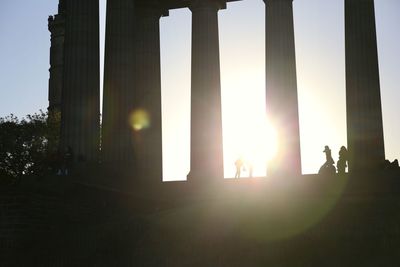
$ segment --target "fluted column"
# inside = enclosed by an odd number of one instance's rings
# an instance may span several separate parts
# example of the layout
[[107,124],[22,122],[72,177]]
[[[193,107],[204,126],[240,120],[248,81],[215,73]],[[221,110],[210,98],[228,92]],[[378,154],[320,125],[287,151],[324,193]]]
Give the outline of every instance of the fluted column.
[[66,147],[70,145],[77,159],[97,160],[99,145],[99,98],[100,94],[99,83],[99,4],[98,0],[69,0],[64,2],[65,12],[65,33],[62,102],[61,146]]
[[48,97],[49,105],[48,110],[50,114],[57,113],[61,111],[61,95],[63,83],[63,75],[64,39],[65,29],[64,12],[62,2],[60,2],[58,10],[58,14],[54,16],[50,16],[48,20],[48,28],[51,34],[50,60],[49,79]]
[[137,170],[145,180],[162,181],[162,132],[161,99],[161,77],[160,54],[160,27],[159,22],[161,15],[167,15],[168,11],[161,8],[159,1],[155,0],[143,0],[141,1],[136,1],[135,46],[135,84],[133,102],[133,112],[131,116],[131,122],[134,127],[133,131],[135,155]]
[[105,49],[104,83],[102,125],[102,159],[106,162],[120,163],[125,162],[134,162],[133,131],[129,121],[129,116],[133,110],[134,90],[135,90],[134,77],[135,68],[134,51],[135,13],[133,0],[107,0]]
[[346,59],[346,97],[347,119],[347,133],[349,156],[349,171],[376,168],[385,160],[383,128],[379,76],[376,33],[375,23],[374,4],[374,0],[345,0],[345,37]]
[[266,4],[266,105],[268,118],[275,129],[278,137],[278,150],[276,156],[268,163],[268,175],[273,174],[292,174],[297,175],[301,174],[300,136],[299,131],[298,97],[297,90],[295,49],[292,0],[263,0]]
[[190,8],[192,12],[192,65],[191,88],[191,149],[190,172],[188,175],[188,180],[206,179],[215,178],[223,178],[223,158],[222,135],[221,100],[220,70],[219,49],[218,10],[225,7],[225,1],[209,0],[197,0],[192,2]]

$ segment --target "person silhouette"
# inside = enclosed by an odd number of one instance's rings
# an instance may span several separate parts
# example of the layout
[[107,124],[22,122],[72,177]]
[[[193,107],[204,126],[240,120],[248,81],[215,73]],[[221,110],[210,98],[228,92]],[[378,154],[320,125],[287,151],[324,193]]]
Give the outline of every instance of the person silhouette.
[[332,157],[330,148],[326,145],[323,152],[326,156],[326,161],[321,167],[319,171],[319,174],[332,174],[336,173],[336,169],[334,165],[335,162],[334,161]]
[[242,158],[240,158],[236,160],[235,163],[236,169],[235,178],[240,178],[241,171],[242,165],[243,167],[243,162]]
[[345,173],[345,170],[347,166],[348,156],[348,152],[345,146],[342,146],[339,151],[339,159],[337,163],[337,169],[338,173]]
[[55,173],[59,176],[65,175],[64,174],[65,167],[64,152],[62,151],[63,150],[59,148],[55,154],[55,161],[57,172]]
[[253,166],[252,162],[248,162],[249,177],[252,178],[253,176]]
[[65,176],[69,175],[70,171],[71,171],[74,160],[74,155],[73,150],[71,146],[67,146],[65,149],[64,158],[64,174]]

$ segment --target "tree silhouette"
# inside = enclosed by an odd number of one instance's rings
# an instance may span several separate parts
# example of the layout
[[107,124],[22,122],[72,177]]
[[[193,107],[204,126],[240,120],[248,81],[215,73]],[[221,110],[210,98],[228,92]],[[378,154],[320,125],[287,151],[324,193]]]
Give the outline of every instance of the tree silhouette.
[[40,110],[39,112],[21,119],[12,114],[8,116],[0,118],[0,183],[19,183],[22,177],[27,176],[42,176],[51,169],[53,160],[58,148],[59,141],[60,115],[58,112],[54,112],[50,115]]

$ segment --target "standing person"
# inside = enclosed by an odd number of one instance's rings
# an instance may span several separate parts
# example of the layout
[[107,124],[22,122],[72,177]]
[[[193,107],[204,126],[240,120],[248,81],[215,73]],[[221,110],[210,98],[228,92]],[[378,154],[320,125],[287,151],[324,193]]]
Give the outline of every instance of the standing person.
[[323,153],[324,152],[326,156],[326,161],[321,167],[319,171],[320,175],[322,173],[328,174],[332,174],[336,173],[336,170],[334,165],[333,164],[335,163],[332,157],[330,148],[328,147],[330,146],[325,146]]
[[249,177],[252,178],[253,176],[253,166],[252,162],[249,162],[248,165],[249,173]]
[[343,146],[340,148],[339,155],[339,159],[337,163],[337,167],[338,173],[345,173],[345,170],[347,166],[348,156],[348,152],[345,146]]
[[235,161],[236,171],[235,178],[240,178],[241,171],[242,165],[243,167],[243,162],[242,158],[240,158]]
[[64,156],[65,168],[64,174],[67,176],[69,173],[72,167],[74,159],[74,155],[73,152],[72,147],[68,146],[66,149]]
[[59,176],[65,175],[64,174],[65,167],[64,154],[61,148],[59,148],[56,153],[55,156],[55,161],[57,172],[56,174]]

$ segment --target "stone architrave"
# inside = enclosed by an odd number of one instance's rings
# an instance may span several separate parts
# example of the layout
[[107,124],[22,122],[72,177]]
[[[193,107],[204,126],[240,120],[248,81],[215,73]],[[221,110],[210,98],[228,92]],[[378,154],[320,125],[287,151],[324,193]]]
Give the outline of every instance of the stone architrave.
[[383,127],[379,75],[376,33],[374,6],[374,0],[345,0],[345,38],[346,60],[346,97],[347,119],[347,137],[349,156],[349,170],[354,171],[366,169],[376,169],[383,163],[385,159]]
[[63,81],[64,41],[65,28],[64,19],[64,11],[61,1],[58,7],[58,14],[54,16],[50,16],[48,19],[48,29],[51,34],[50,61],[50,65],[49,74],[50,74],[49,81],[48,97],[49,105],[48,110],[50,114],[56,113],[61,111],[61,98]]
[[278,150],[276,156],[268,163],[268,175],[277,175],[284,174],[301,175],[300,137],[296,69],[294,32],[292,0],[263,0],[266,4],[266,100],[267,116],[277,133],[278,139]]
[[219,44],[218,17],[218,10],[226,7],[226,1],[208,0],[196,0],[191,2],[190,9],[192,12],[192,65],[191,88],[191,145],[190,172],[187,180],[222,179],[224,175],[223,168],[222,120],[221,115],[221,96],[220,73]]
[[135,70],[134,46],[135,34],[135,9],[133,0],[107,0],[107,6],[106,23],[105,48],[104,83],[102,125],[102,161],[110,163],[123,163],[132,164],[134,160],[133,131],[128,118],[133,110],[133,106],[135,86],[134,80]]
[[64,2],[65,26],[64,61],[61,115],[61,144],[62,148],[70,147],[75,155],[75,159],[86,160],[98,160],[99,140],[100,91],[99,84],[99,0],[69,0]]
[[163,9],[159,1],[155,0],[143,0],[141,1],[136,1],[135,8],[136,10],[135,21],[135,84],[133,102],[133,114],[131,114],[131,123],[133,126],[134,147],[137,170],[141,177],[155,181],[162,181],[162,122],[161,99],[161,76],[160,53],[160,17],[168,14],[168,10]]

